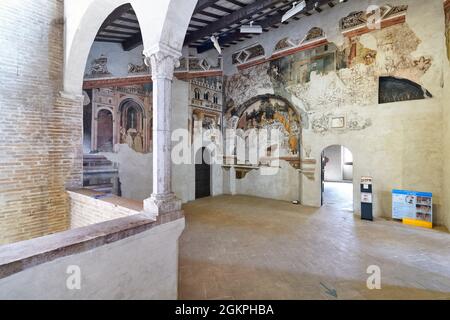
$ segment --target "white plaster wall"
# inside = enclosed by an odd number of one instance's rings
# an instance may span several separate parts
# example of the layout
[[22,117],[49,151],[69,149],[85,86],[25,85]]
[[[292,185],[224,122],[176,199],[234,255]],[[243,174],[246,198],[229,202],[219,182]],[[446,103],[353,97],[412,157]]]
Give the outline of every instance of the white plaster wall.
[[[25,270],[0,280],[0,299],[59,299],[94,299],[98,300],[109,299],[177,299],[178,273],[178,239],[184,227],[184,218],[162,225],[128,238],[92,249],[88,251],[54,260]],[[66,284],[68,277],[67,270],[68,266],[79,266],[81,271],[81,290],[68,290]]]
[[300,181],[299,176],[299,171],[293,168],[290,164],[285,161],[280,161],[280,168],[277,174],[273,175],[263,175],[260,170],[255,170],[248,172],[244,178],[240,179],[235,179],[236,192],[237,194],[248,195],[265,198],[288,201],[299,200]]

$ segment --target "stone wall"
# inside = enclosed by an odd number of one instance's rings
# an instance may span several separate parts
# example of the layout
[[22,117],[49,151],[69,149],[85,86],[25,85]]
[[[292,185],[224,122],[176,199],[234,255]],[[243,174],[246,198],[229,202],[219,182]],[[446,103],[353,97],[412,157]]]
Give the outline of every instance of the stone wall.
[[63,0],[25,0],[20,2],[6,1],[0,7],[0,42],[2,49],[0,53],[0,81],[2,85],[0,99],[0,149],[0,244],[23,240],[65,230],[68,225],[68,202],[64,191],[66,187],[81,186],[82,166],[81,140],[82,136],[82,108],[80,99],[59,94],[62,89],[64,57],[63,39],[64,35]]

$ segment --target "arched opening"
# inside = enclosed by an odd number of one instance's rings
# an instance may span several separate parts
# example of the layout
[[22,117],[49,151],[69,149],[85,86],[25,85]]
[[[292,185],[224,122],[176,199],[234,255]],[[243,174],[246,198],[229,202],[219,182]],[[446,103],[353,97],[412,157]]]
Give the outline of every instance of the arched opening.
[[321,155],[321,205],[329,205],[344,210],[353,211],[353,154],[349,149],[341,145],[333,145],[324,149]]
[[198,151],[196,156],[195,173],[195,199],[198,199],[211,196],[211,167],[209,159],[210,159],[210,154],[207,148],[203,147],[202,149]]
[[103,109],[98,112],[97,119],[97,150],[100,152],[113,152],[113,115],[111,111],[106,109]]

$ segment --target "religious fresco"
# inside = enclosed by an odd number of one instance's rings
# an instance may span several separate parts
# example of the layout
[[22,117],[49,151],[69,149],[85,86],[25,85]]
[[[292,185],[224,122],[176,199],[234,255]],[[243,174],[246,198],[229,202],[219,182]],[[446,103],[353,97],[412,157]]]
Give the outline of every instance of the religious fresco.
[[447,55],[449,62],[450,60],[450,0],[446,0],[444,4],[445,16],[445,31],[446,41]]
[[[370,17],[360,12],[355,12],[342,19],[340,26],[345,40],[341,46],[324,40],[324,32],[319,28],[313,28],[304,36],[302,41],[294,42],[289,38],[283,38],[275,45],[278,52],[288,49],[298,48],[297,52],[250,67],[226,78],[225,87],[225,118],[227,126],[232,126],[236,120],[234,116],[236,112],[244,102],[260,94],[268,93],[281,96],[292,102],[302,119],[302,126],[321,134],[329,132],[333,129],[329,122],[333,115],[329,113],[343,107],[360,107],[374,105],[381,103],[429,98],[433,95],[421,85],[423,77],[433,65],[433,57],[424,55],[415,56],[421,41],[404,20],[408,6],[391,6],[387,5],[382,7],[381,13],[382,19],[389,19],[389,24],[383,24],[383,28],[375,30],[365,30]],[[370,120],[354,116],[347,119],[341,131],[362,130],[372,125]],[[321,39],[315,46],[302,49],[302,42],[313,39]],[[387,79],[405,79],[400,81],[384,81]],[[393,18],[398,19],[392,24]]]
[[88,96],[92,101],[85,108],[84,118],[85,136],[85,141],[90,141],[90,148],[85,147],[85,152],[95,153],[98,152],[114,152],[116,144],[127,144],[130,148],[136,152],[143,153],[151,152],[152,134],[152,122],[151,85],[134,85],[134,86],[103,88],[94,89],[85,91],[85,100]]

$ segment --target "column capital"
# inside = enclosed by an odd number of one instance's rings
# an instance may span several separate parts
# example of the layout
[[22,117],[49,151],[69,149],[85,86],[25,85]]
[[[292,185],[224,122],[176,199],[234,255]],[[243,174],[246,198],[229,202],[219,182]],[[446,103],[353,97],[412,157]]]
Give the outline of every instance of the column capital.
[[152,78],[160,78],[172,80],[175,68],[179,66],[180,64],[179,60],[181,56],[181,52],[167,45],[161,44],[157,44],[157,45],[143,52],[145,58],[145,62],[147,66],[151,67],[152,73]]

